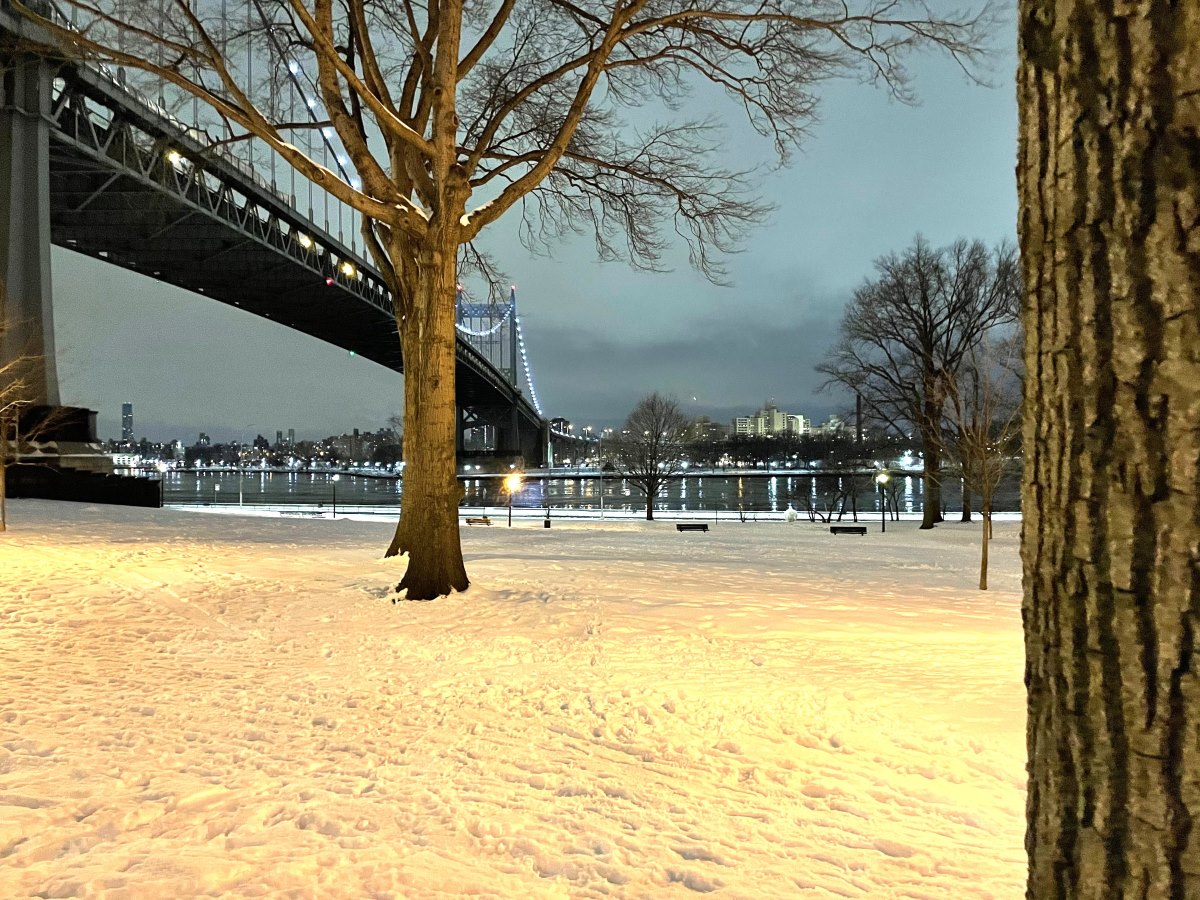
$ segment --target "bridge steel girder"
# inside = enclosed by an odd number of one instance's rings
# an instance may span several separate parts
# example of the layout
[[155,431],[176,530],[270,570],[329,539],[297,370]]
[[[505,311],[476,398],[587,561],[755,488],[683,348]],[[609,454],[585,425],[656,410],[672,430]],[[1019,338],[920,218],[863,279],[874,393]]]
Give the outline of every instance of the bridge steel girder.
[[[65,63],[55,71],[41,59],[27,62],[37,79],[26,77],[21,89],[38,91],[37,116],[5,116],[0,127],[41,129],[41,154],[20,151],[24,137],[4,140],[16,169],[8,168],[6,209],[34,210],[42,197],[48,225],[18,241],[5,231],[6,249],[34,247],[19,259],[6,252],[0,274],[12,281],[15,270],[43,272],[39,288],[25,304],[40,308],[43,355],[53,361],[49,272],[50,242],[232,305],[344,348],[400,373],[405,371],[390,296],[383,276],[366,261],[292,207],[286,197],[235,161],[215,153],[164,110],[136,95],[104,72]],[[511,404],[528,430],[542,421],[527,399],[480,353],[460,336],[457,342],[456,391],[461,405]],[[28,28],[5,11],[0,0],[0,32],[22,32]],[[19,72],[19,58],[0,48],[0,69]],[[29,198],[13,194],[23,185],[37,194]],[[341,272],[341,261],[350,261],[356,274]],[[220,256],[221,266],[205,264]]]

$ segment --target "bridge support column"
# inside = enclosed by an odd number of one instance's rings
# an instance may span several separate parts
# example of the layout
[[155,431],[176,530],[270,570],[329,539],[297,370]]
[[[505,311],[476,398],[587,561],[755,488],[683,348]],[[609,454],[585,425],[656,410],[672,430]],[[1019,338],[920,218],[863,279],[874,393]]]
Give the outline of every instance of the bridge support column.
[[0,343],[0,367],[24,357],[23,373],[30,386],[24,398],[34,404],[56,406],[60,403],[54,344],[50,257],[51,247],[49,185],[49,151],[52,69],[45,61],[35,57],[18,55],[0,58],[0,220],[0,320],[4,327]]

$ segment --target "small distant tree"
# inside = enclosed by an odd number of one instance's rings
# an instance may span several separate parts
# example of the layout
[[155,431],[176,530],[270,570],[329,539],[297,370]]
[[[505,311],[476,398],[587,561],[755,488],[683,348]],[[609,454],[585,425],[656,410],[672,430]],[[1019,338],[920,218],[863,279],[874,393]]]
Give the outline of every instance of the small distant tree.
[[20,410],[28,402],[22,399],[23,385],[21,380],[10,377],[11,372],[16,366],[16,362],[11,362],[0,369],[0,532],[7,531],[6,510],[6,478],[7,468],[18,452],[18,427]]
[[[62,422],[62,409],[42,407],[31,423],[27,422],[22,432],[23,414],[27,408],[38,405],[34,386],[36,379],[33,374],[40,360],[35,354],[17,355],[0,365],[0,533],[6,532],[7,467],[19,459],[22,445],[51,431]],[[6,320],[0,317],[0,345],[7,330]]]
[[615,443],[614,454],[618,469],[646,497],[646,520],[653,520],[653,501],[673,477],[678,476],[682,470],[689,420],[683,415],[675,398],[652,393],[641,400],[625,421],[621,435]]
[[994,495],[1003,477],[1016,467],[1015,457],[1020,429],[1021,396],[1020,355],[1023,337],[1019,334],[998,342],[986,341],[971,354],[956,377],[947,381],[947,412],[948,426],[963,475],[964,495],[969,489],[979,495],[982,524],[982,541],[979,590],[987,590],[989,542],[992,536],[992,509]]
[[865,281],[855,292],[843,318],[840,341],[816,369],[827,376],[826,385],[837,384],[862,398],[864,411],[871,421],[903,436],[916,431],[923,448],[925,499],[921,528],[932,528],[941,518],[941,473],[944,444],[942,429],[948,382],[953,379],[969,354],[993,328],[1015,322],[1020,286],[1016,251],[1005,243],[991,251],[981,242],[960,240],[945,248],[934,248],[920,235],[903,254],[889,254],[876,260],[877,279]]
[[854,488],[852,480],[839,476],[828,483],[825,489],[820,491],[815,498],[809,494],[802,494],[797,497],[811,522],[831,523],[836,515],[839,523],[846,512],[846,502]]
[[[21,410],[32,402],[31,385],[27,373],[33,359],[27,355],[18,355],[0,363],[0,532],[6,531],[6,468],[19,452],[19,426]],[[10,326],[8,318],[0,315],[0,348],[4,345]],[[0,311],[4,308],[4,284],[0,280]]]

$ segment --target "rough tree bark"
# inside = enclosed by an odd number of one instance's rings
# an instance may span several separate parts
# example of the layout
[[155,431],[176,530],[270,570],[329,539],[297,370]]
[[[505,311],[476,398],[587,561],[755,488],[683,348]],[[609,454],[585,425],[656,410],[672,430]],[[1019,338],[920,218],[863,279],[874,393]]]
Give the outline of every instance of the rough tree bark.
[[1200,18],[1200,2],[1136,1],[1117,6],[1098,0],[1022,0],[1020,10],[1019,149],[1020,237],[1025,283],[1027,402],[1024,421],[1023,547],[1029,771],[1027,848],[1029,898],[1200,898],[1200,550]]
[[405,466],[401,515],[386,557],[408,553],[409,564],[399,586],[410,600],[431,599],[446,593],[448,588],[461,591],[470,586],[461,551],[457,510],[462,491],[456,477],[455,432],[455,307],[445,299],[453,294],[456,281],[456,259],[453,246],[426,249],[417,264],[425,274],[418,284],[410,311],[398,324],[408,374],[404,380],[406,426],[403,439]]

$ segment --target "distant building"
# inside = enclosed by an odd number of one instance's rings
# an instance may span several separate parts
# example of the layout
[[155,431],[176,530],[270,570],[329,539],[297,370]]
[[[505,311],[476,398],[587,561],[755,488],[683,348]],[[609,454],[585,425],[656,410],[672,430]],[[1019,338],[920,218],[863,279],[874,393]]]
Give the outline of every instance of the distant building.
[[288,437],[287,442],[289,447],[295,447],[295,432],[293,428],[289,428],[287,433]]
[[133,403],[127,402],[122,404],[122,441],[129,442],[133,441]]
[[706,416],[699,416],[692,424],[690,431],[693,439],[701,441],[720,441],[728,437],[729,429],[725,426],[712,420]]
[[826,422],[814,430],[822,434],[830,436],[835,436],[845,434],[853,431],[848,424],[842,417],[832,414]]
[[201,447],[207,447],[211,445],[210,438],[208,434],[201,432],[199,434],[197,444]]
[[772,403],[766,403],[764,407],[751,416],[737,417],[732,422],[732,434],[740,436],[802,435],[810,432],[810,423],[806,417],[781,411]]
[[276,441],[275,446],[280,448],[283,444],[283,434],[282,430],[277,430],[276,435]]

